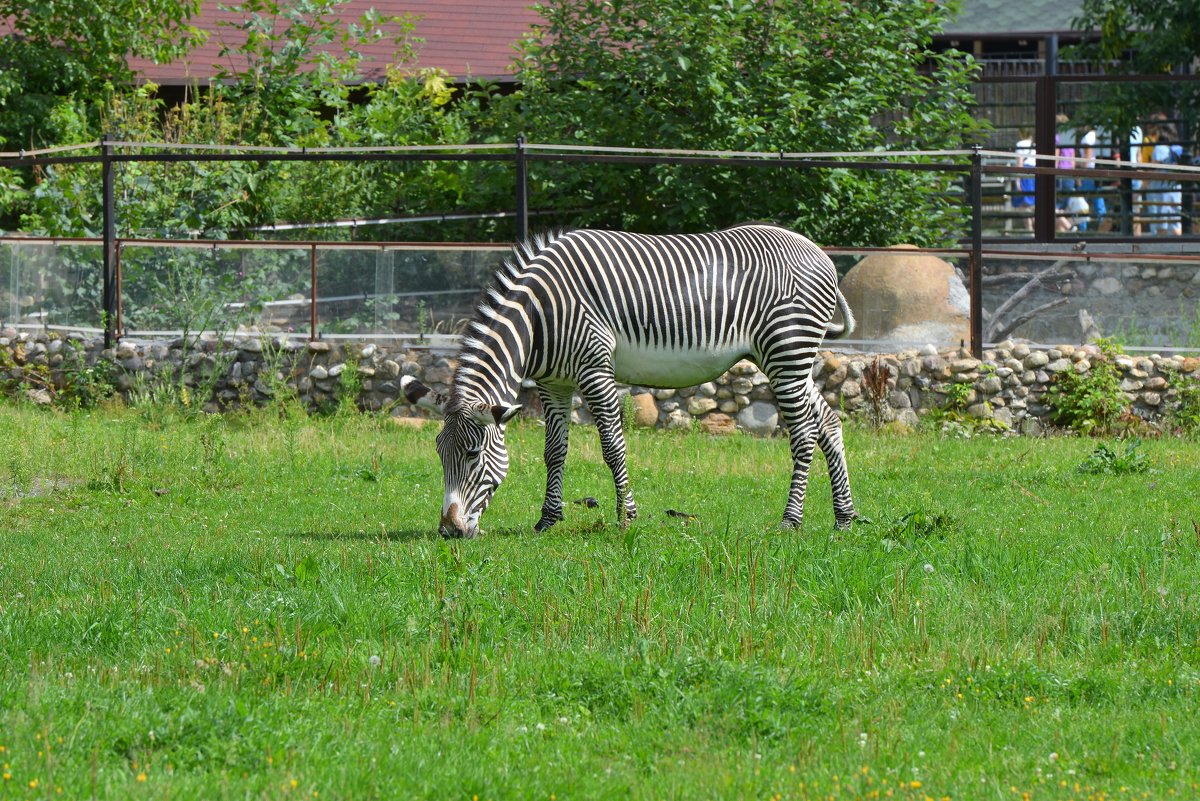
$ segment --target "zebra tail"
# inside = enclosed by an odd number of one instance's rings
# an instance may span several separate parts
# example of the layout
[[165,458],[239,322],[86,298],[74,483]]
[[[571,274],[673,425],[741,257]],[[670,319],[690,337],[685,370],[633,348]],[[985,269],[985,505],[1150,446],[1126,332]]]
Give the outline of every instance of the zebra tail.
[[852,312],[842,292],[838,289],[836,291],[837,303],[841,313],[844,323],[835,325],[832,321],[826,325],[826,338],[831,339],[840,339],[848,336],[855,330],[856,322]]

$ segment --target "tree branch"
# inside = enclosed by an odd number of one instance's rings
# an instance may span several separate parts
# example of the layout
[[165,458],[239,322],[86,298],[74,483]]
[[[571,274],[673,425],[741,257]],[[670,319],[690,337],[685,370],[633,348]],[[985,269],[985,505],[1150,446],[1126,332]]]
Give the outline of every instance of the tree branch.
[[1041,285],[1042,280],[1061,270],[1068,263],[1064,260],[1060,260],[1053,263],[1048,267],[1034,274],[1021,288],[1017,290],[993,312],[983,335],[985,341],[997,341],[1003,337],[999,330],[1011,331],[1017,325],[1007,325],[1003,322],[1006,315]]
[[[1003,274],[983,276],[983,287],[1028,281],[1039,274],[1023,271]],[[1074,273],[1069,271],[1062,271],[1040,276],[1042,281],[1051,281],[1074,277]]]
[[990,341],[1002,340],[1018,327],[1045,311],[1069,303],[1068,297],[1061,297],[1019,315],[1009,322],[999,327],[990,338],[985,336],[985,340]]

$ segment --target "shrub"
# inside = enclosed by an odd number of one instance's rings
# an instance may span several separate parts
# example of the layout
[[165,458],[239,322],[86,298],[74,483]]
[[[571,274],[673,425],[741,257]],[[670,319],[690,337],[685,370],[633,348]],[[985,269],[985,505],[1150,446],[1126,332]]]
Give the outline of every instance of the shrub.
[[1131,405],[1121,388],[1120,373],[1114,359],[1123,352],[1113,339],[1102,338],[1096,341],[1102,353],[1091,361],[1091,369],[1084,374],[1069,370],[1059,374],[1045,396],[1054,423],[1087,434],[1102,435],[1110,433]]
[[868,402],[868,411],[872,425],[878,427],[883,424],[887,407],[886,400],[890,375],[890,367],[886,364],[881,364],[880,359],[877,355],[871,365],[864,367],[862,381],[863,392]]
[[974,389],[970,383],[952,383],[945,390],[946,399],[942,405],[932,408],[925,417],[926,422],[936,427],[938,431],[944,435],[965,438],[969,438],[978,433],[1004,434],[1010,430],[1008,425],[1001,421],[991,417],[974,417],[966,412],[975,397]]
[[0,395],[15,397],[29,397],[32,392],[39,393],[56,407],[66,409],[92,408],[115,394],[115,388],[112,363],[102,360],[88,365],[81,349],[72,341],[66,341],[62,350],[63,360],[54,370],[44,362],[27,360],[24,348],[18,347],[12,350],[0,349]]
[[1124,448],[1120,450],[1103,442],[1079,465],[1078,470],[1083,473],[1113,475],[1148,472],[1151,463],[1146,454],[1140,452],[1141,440],[1135,438],[1125,441]]
[[1167,417],[1171,427],[1182,433],[1189,434],[1200,434],[1200,379],[1189,376],[1182,376],[1175,385],[1176,393],[1176,400],[1167,413]]

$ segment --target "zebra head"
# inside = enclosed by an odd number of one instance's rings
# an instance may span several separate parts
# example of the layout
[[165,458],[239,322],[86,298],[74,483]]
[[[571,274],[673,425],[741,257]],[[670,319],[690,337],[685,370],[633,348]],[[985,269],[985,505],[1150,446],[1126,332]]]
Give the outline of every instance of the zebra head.
[[442,463],[444,478],[444,494],[439,533],[444,537],[475,537],[479,532],[479,519],[507,472],[509,462],[504,437],[504,425],[520,411],[521,405],[493,405],[468,400],[455,394],[448,398],[431,390],[412,377],[401,378],[401,389],[408,402],[437,410],[443,415],[444,425],[436,440],[436,447]]

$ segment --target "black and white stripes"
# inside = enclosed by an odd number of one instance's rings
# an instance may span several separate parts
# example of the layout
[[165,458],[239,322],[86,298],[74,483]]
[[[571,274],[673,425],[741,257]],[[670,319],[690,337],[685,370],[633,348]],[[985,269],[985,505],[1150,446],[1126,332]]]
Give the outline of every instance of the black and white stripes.
[[[794,466],[784,524],[800,525],[812,451],[819,445],[830,467],[837,523],[845,527],[854,517],[839,420],[817,392],[810,377],[815,353],[823,338],[848,334],[854,324],[829,258],[806,238],[774,226],[753,223],[710,234],[654,236],[582,229],[523,246],[496,276],[464,340],[450,398],[439,398],[410,378],[403,387],[410,400],[441,408],[447,421],[438,443],[446,480],[442,534],[474,536],[479,518],[508,467],[502,426],[516,411],[515,402],[522,378],[536,381],[546,416],[547,491],[537,530],[562,520],[562,475],[566,455],[571,391],[577,387],[596,419],[604,456],[616,484],[618,518],[623,524],[637,515],[627,473],[616,382],[655,387],[684,387],[709,381],[743,358],[754,359],[771,380],[790,437]],[[845,325],[830,322],[839,308]]]

